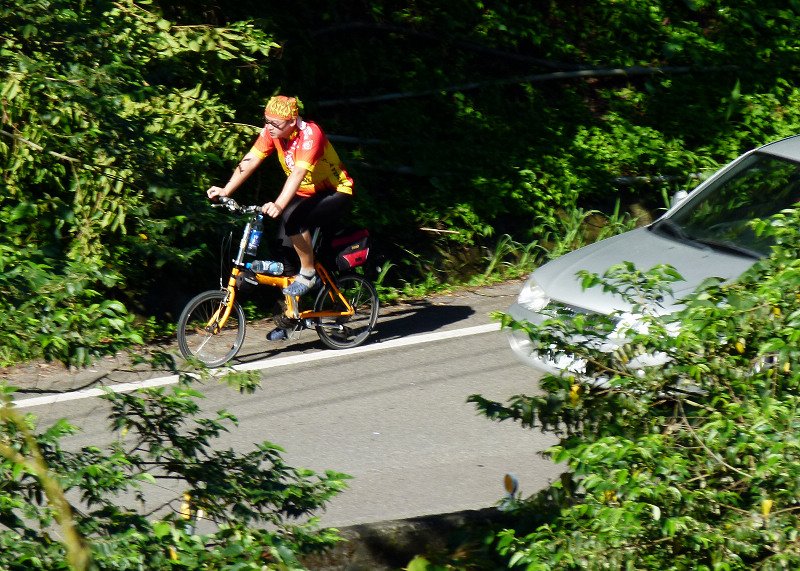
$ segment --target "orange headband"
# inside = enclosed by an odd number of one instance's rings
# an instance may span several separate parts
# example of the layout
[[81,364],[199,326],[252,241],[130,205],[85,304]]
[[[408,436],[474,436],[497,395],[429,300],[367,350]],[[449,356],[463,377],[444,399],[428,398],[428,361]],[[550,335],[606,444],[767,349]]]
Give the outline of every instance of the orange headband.
[[279,95],[271,98],[268,102],[264,111],[265,117],[282,120],[289,120],[298,116],[298,107],[296,98]]

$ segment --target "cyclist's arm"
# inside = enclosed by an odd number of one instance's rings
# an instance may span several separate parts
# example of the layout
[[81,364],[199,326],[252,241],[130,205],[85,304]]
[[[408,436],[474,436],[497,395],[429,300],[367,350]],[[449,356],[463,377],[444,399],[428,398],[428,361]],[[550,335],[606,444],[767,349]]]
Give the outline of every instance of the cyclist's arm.
[[213,186],[207,190],[207,195],[210,199],[219,196],[229,196],[239,188],[256,169],[260,164],[264,157],[250,150],[244,157],[234,171],[228,183],[223,187]]
[[263,212],[273,218],[277,218],[289,204],[296,194],[303,180],[308,172],[308,169],[300,166],[295,166],[285,183],[279,195],[274,202],[269,202],[264,205],[262,209]]

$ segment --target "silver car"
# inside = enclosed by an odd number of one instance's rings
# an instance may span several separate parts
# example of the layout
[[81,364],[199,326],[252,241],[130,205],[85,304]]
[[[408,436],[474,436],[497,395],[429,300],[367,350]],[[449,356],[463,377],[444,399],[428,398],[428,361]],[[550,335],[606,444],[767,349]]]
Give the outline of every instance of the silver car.
[[[658,264],[670,264],[685,280],[673,284],[673,297],[663,300],[661,312],[675,311],[681,298],[695,289],[705,278],[716,277],[726,281],[736,279],[757,260],[770,252],[770,240],[755,235],[748,222],[756,218],[763,219],[795,205],[800,199],[800,136],[794,136],[764,146],[744,154],[717,172],[688,194],[679,192],[667,213],[651,224],[579,249],[543,265],[531,274],[508,313],[516,321],[540,324],[557,310],[572,313],[599,313],[608,315],[616,312],[635,321],[631,305],[619,297],[596,288],[583,289],[577,273],[581,270],[601,274],[616,264],[631,262],[639,269],[647,270]],[[508,328],[506,330],[512,351],[524,362],[541,371],[556,374],[568,370],[579,373],[583,363],[565,355],[555,359],[548,347],[535,347],[525,330]],[[660,355],[642,356],[630,366],[658,364]],[[607,341],[610,349],[623,341],[612,333]]]

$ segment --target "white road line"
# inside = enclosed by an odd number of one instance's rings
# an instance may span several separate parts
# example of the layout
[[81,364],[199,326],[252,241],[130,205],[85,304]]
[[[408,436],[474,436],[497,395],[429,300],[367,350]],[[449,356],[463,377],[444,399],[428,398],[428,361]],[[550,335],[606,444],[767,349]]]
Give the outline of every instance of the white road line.
[[[242,371],[261,370],[346,356],[361,353],[395,348],[485,333],[500,330],[500,324],[492,323],[467,328],[409,336],[388,341],[373,343],[352,349],[328,350],[307,354],[261,360],[234,366],[233,370]],[[26,408],[98,397],[106,393],[103,388],[88,389],[13,401],[15,408]],[[104,386],[108,390],[117,393],[131,392],[139,389],[176,384],[179,379],[177,374],[142,381]],[[223,373],[228,369],[222,369],[219,374]]]

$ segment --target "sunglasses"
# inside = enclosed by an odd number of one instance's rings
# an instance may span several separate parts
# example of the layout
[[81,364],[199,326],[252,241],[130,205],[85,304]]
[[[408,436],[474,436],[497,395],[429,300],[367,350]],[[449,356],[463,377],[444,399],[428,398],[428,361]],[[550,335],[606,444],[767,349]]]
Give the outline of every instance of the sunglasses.
[[274,128],[279,130],[285,128],[290,120],[286,120],[278,122],[273,121],[266,119],[265,120],[265,125],[270,126]]

